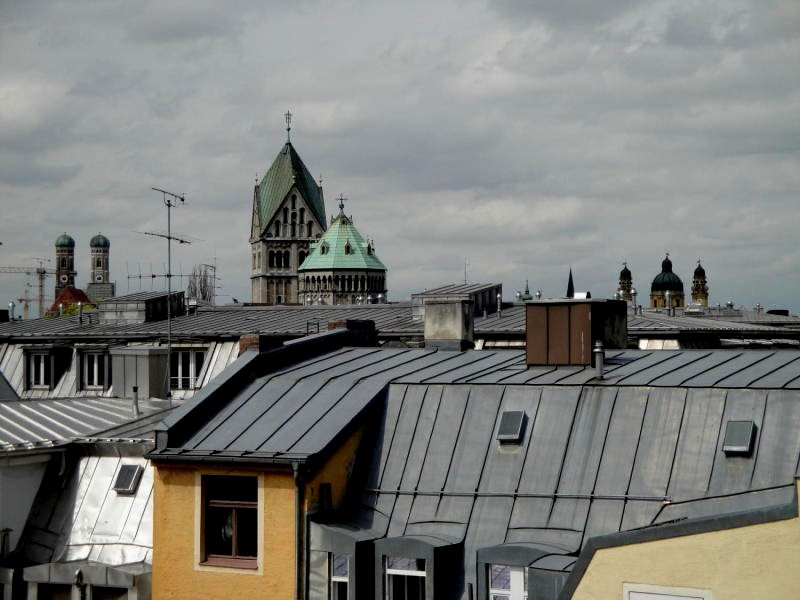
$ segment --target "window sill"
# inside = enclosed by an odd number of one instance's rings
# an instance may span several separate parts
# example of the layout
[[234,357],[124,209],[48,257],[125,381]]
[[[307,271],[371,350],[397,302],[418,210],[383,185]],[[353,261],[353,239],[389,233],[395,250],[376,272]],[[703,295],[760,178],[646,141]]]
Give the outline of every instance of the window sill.
[[212,556],[201,562],[200,565],[205,566],[223,567],[243,569],[256,570],[258,567],[257,558],[242,558],[226,557]]

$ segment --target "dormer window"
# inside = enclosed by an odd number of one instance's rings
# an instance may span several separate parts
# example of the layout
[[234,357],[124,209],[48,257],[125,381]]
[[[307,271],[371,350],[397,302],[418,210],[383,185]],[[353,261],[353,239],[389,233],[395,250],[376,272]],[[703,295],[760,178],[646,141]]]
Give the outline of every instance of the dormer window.
[[352,254],[352,247],[350,243],[348,242],[346,242],[344,250],[346,255],[348,255]]
[[323,243],[320,247],[320,252],[322,255],[326,255],[328,252],[329,248],[327,244],[328,243]]

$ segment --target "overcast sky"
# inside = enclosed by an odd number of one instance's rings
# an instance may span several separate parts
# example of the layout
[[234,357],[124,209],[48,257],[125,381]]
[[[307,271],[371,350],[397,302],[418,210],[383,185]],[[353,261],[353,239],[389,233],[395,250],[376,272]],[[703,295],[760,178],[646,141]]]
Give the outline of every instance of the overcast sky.
[[[501,282],[508,300],[528,282],[547,296],[563,296],[570,265],[577,288],[607,298],[616,288],[621,263],[627,260],[643,301],[667,251],[689,294],[693,269],[700,257],[709,277],[711,302],[800,309],[800,210],[800,2],[756,1],[519,0],[278,2],[250,1],[0,1],[0,266],[35,266],[35,257],[54,257],[53,240],[65,230],[76,239],[77,284],[84,288],[89,275],[89,239],[99,231],[111,239],[111,269],[119,293],[151,288],[151,281],[129,280],[127,275],[166,271],[166,241],[136,232],[166,232],[167,211],[153,186],[185,194],[188,202],[173,211],[173,232],[194,242],[173,248],[174,273],[217,260],[221,302],[250,300],[248,241],[254,177],[262,176],[285,141],[284,112],[293,112],[292,142],[315,177],[322,176],[328,214],[336,212],[335,199],[342,192],[359,231],[375,240],[378,255],[387,266],[390,299],[405,299],[414,291],[463,280],[465,260],[469,282]],[[1,304],[23,295],[28,277],[0,275]],[[45,288],[52,302],[53,278]]]

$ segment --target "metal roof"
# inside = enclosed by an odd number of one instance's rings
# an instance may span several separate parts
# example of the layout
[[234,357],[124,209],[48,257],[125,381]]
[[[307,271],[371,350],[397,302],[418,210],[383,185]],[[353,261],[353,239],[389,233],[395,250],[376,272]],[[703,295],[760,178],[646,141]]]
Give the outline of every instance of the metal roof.
[[474,284],[450,284],[426,290],[413,295],[427,296],[432,295],[467,295],[485,291],[490,291],[499,286],[496,284],[489,284],[478,283]]
[[351,218],[346,216],[340,207],[340,212],[319,240],[311,244],[309,254],[297,271],[302,272],[316,270],[368,270],[385,271],[386,267],[375,254],[373,245],[364,239],[353,223]]
[[[18,548],[20,555],[32,563],[41,565],[53,562],[66,563],[81,561],[108,566],[128,565],[134,574],[148,570],[152,560],[153,532],[152,534],[153,470],[146,459],[136,456],[103,454],[103,456],[85,456],[71,462],[70,467],[64,471],[61,461],[51,461],[31,512]],[[137,489],[133,495],[119,495],[113,489],[113,484],[121,465],[138,464],[143,470]]]
[[[153,455],[238,460],[292,461],[310,459],[324,452],[341,432],[357,419],[387,384],[420,385],[477,384],[567,387],[579,394],[582,387],[633,388],[645,387],[679,389],[685,395],[688,388],[768,390],[800,390],[800,354],[794,351],[616,351],[606,353],[606,372],[603,380],[596,380],[594,368],[577,366],[557,367],[527,367],[524,352],[509,350],[453,352],[439,352],[428,349],[343,348],[272,372],[262,372],[240,389],[227,390],[217,398],[211,389],[183,405],[166,424],[173,427],[183,421],[180,434],[177,427],[170,435],[168,448],[158,448]],[[192,411],[200,403],[215,404],[219,411],[208,419],[193,420]],[[215,387],[224,385],[224,374]]]
[[[794,351],[609,351],[606,379],[596,380],[592,369],[579,367],[528,367],[520,351],[446,351],[346,347],[322,354],[305,351],[298,362],[283,358],[287,348],[260,355],[252,352],[217,380],[218,392],[208,390],[173,413],[151,456],[156,460],[299,462],[328,456],[345,433],[369,422],[368,448],[361,454],[365,484],[353,515],[344,521],[323,526],[355,539],[429,536],[464,544],[464,557],[474,557],[478,549],[504,545],[533,548],[528,565],[552,571],[570,571],[583,544],[594,536],[785,503],[792,499],[800,449],[800,354]],[[753,420],[759,434],[752,457],[728,457],[721,451],[726,423],[731,420]],[[503,412],[522,411],[527,415],[520,444],[505,445],[496,440]],[[475,581],[475,561],[469,558],[463,564],[467,581]],[[235,379],[237,369],[257,376]],[[306,340],[293,346],[300,353]]]
[[267,227],[271,220],[292,188],[297,187],[320,225],[324,228],[326,223],[326,219],[323,196],[319,187],[291,143],[287,142],[278,154],[257,188],[257,194],[260,224],[263,232]]
[[[132,401],[114,398],[81,398],[75,399],[25,400],[6,402],[0,402],[0,452],[21,451],[51,447],[56,444],[65,442],[77,437],[87,437],[94,433],[124,424],[133,420]],[[163,410],[167,405],[166,401],[141,399],[139,403],[140,413],[147,414]]]
[[19,400],[19,397],[13,388],[9,383],[4,374],[0,370],[0,402],[9,401]]
[[[422,336],[425,321],[412,318],[412,305],[408,302],[386,304],[326,306],[230,306],[199,309],[196,313],[172,318],[172,334],[176,337],[208,338],[254,334],[295,337],[326,330],[328,322],[355,319],[373,320],[379,335],[386,337]],[[0,324],[0,339],[67,339],[84,338],[107,339],[147,339],[167,336],[167,320],[132,324],[99,324],[95,315],[89,323],[88,310],[81,321],[77,316],[23,320]],[[696,317],[673,317],[662,313],[646,312],[642,315],[628,315],[628,331],[630,335],[679,335],[719,333],[725,337],[741,336],[778,338],[797,335],[797,331],[792,329]],[[493,315],[475,317],[474,328],[476,338],[494,335],[523,336],[525,331],[525,306],[516,303]]]

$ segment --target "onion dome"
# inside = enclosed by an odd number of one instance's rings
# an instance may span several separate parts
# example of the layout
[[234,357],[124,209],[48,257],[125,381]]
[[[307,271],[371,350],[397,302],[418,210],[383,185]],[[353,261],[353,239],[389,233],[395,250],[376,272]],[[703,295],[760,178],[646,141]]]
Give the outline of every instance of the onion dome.
[[631,271],[627,268],[627,263],[623,263],[623,268],[620,272],[619,279],[621,281],[632,281],[632,276]]
[[682,280],[672,271],[672,264],[668,254],[662,262],[662,271],[653,280],[651,287],[651,292],[684,292]]
[[56,239],[55,244],[55,248],[75,248],[75,243],[74,239],[65,232]]
[[706,278],[706,273],[700,262],[701,261],[698,261],[698,265],[694,271],[694,278],[697,279],[702,279]]
[[90,248],[110,248],[110,242],[107,237],[99,233],[91,239],[90,244]]

